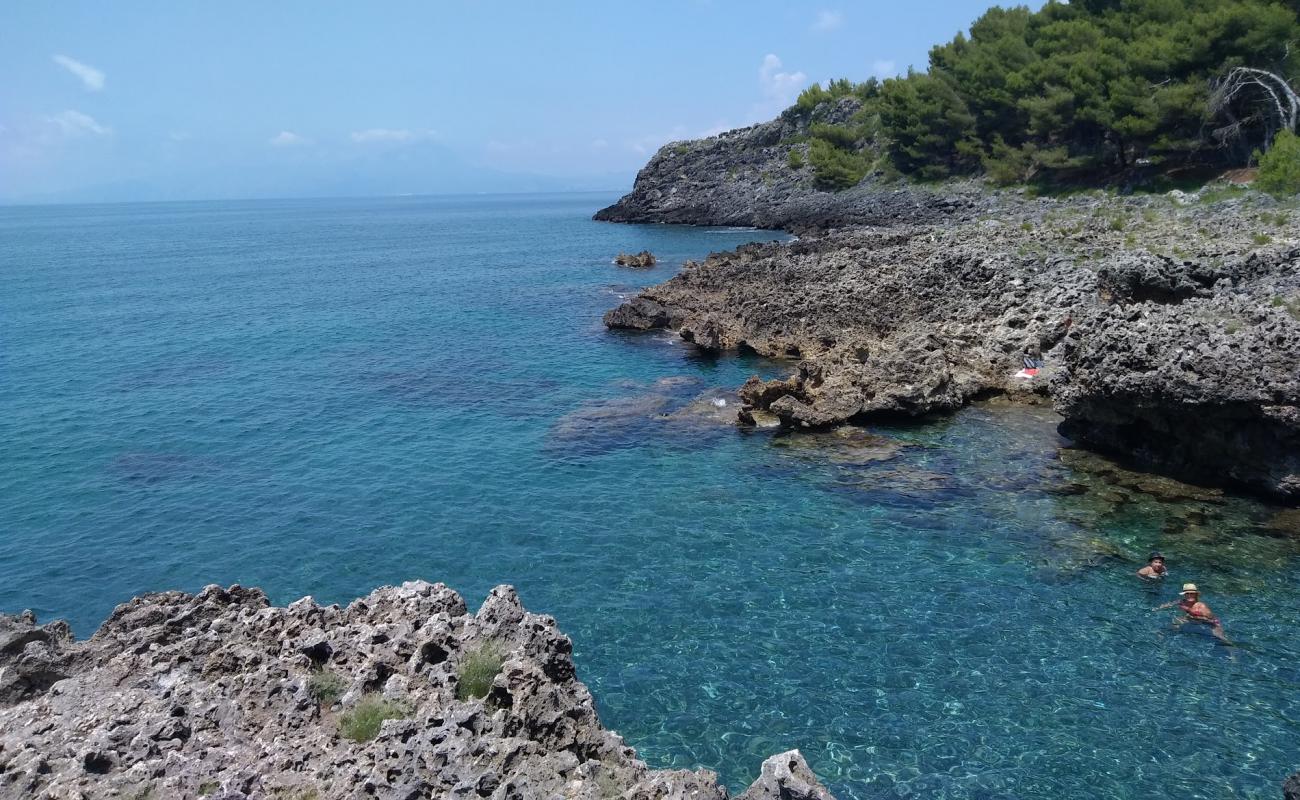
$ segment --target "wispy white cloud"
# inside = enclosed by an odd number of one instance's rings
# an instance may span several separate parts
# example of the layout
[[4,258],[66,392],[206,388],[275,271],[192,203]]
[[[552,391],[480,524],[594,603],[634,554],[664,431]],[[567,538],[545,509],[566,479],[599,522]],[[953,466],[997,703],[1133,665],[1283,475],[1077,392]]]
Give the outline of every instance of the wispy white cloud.
[[79,79],[87,90],[94,91],[99,91],[104,88],[106,79],[105,73],[98,69],[62,54],[54,54],[51,59],[57,64]]
[[841,27],[844,21],[844,17],[842,13],[838,11],[828,10],[823,10],[818,13],[811,26],[811,30],[818,32],[829,32],[837,29]]
[[609,142],[603,138],[596,138],[591,143],[591,149],[601,150],[609,148]]
[[894,60],[878,59],[873,62],[871,74],[877,78],[882,79],[894,77],[899,74]]
[[268,140],[269,144],[276,147],[290,147],[310,144],[310,140],[300,135],[288,130],[283,130]]
[[384,128],[372,128],[353,132],[349,135],[353,142],[362,144],[371,143],[408,143],[433,137],[436,132],[432,130],[390,129]]
[[751,119],[755,121],[770,118],[791,105],[801,90],[808,82],[808,76],[802,71],[785,71],[781,60],[776,54],[768,53],[764,58],[758,70],[758,81],[763,100],[751,109]]
[[91,116],[75,110],[67,110],[57,114],[49,116],[45,120],[53,125],[64,137],[71,138],[89,135],[98,136],[104,136],[111,135],[112,131],[109,127],[102,125]]

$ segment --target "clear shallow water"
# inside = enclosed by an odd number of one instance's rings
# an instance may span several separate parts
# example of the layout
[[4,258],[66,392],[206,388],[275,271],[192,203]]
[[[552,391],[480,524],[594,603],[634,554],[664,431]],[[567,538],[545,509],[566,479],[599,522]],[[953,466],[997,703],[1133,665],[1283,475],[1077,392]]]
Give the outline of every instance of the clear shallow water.
[[[265,587],[278,603],[306,594],[342,603],[379,585],[416,577],[448,582],[474,603],[499,581],[517,584],[529,608],[558,616],[605,719],[657,767],[710,766],[735,787],[751,780],[763,756],[797,745],[841,798],[1277,798],[1281,777],[1300,766],[1299,544],[1257,527],[1271,511],[1247,502],[1154,502],[1061,463],[1050,413],[982,406],[932,424],[875,428],[884,441],[855,434],[800,438],[741,432],[709,420],[712,402],[751,373],[783,369],[751,358],[704,358],[668,337],[608,334],[598,318],[621,294],[667,277],[680,262],[771,233],[595,224],[586,217],[612,197],[553,196],[190,204],[0,209],[0,609],[68,617],[84,636],[119,602],[140,591],[236,582]],[[1228,650],[1195,633],[1171,634],[1167,615],[1148,612],[1173,592],[1135,585],[1133,560],[1154,546],[1171,556],[1176,580],[1197,580],[1241,647]],[[665,263],[644,273],[610,265],[615,252],[649,248]]]

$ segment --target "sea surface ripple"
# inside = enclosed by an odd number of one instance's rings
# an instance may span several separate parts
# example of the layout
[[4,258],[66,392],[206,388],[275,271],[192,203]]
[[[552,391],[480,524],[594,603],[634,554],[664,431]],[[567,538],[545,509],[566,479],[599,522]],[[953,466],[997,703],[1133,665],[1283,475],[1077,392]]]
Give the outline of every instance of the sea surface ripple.
[[[641,286],[667,278],[685,259],[779,235],[760,231],[596,224],[588,216],[612,196],[556,195],[0,208],[0,609],[66,617],[87,636],[117,603],[144,591],[235,583],[262,586],[281,604],[305,594],[336,603],[409,578],[445,581],[476,603],[495,583],[515,583],[528,607],[558,617],[604,718],[655,767],[712,767],[737,788],[751,780],[764,756],[798,746],[840,798],[1277,798],[1281,777],[1300,766],[1300,543],[1265,527],[1274,510],[1236,498],[1154,499],[1063,458],[1050,411],[982,406],[933,422],[806,436],[739,431],[727,423],[737,386],[750,374],[777,375],[789,367],[749,357],[707,358],[665,334],[621,335],[603,330],[599,315]],[[1196,580],[1241,647],[1224,648],[1197,632],[1173,633],[1169,613],[1151,613],[1175,588],[1139,586],[1132,573],[1151,547],[1170,556],[1174,582]],[[617,252],[645,249],[661,257],[659,268],[630,272],[609,263]]]

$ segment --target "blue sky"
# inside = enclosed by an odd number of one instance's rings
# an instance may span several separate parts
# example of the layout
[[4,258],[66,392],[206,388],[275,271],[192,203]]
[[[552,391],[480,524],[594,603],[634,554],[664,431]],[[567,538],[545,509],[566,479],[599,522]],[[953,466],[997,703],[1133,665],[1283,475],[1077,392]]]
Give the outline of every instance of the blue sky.
[[0,201],[170,199],[624,188],[658,145],[772,118],[810,83],[843,76],[858,79],[924,67],[928,47],[967,27],[990,3],[986,0],[796,3],[761,0],[662,0],[658,2],[496,2],[465,0],[414,2],[33,2],[4,4],[0,24]]

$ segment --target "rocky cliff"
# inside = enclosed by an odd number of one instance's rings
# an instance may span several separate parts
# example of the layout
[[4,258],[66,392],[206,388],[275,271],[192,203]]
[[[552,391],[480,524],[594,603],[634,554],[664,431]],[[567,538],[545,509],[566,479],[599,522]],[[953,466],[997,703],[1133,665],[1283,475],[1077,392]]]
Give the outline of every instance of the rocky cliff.
[[[969,216],[981,201],[978,191],[935,190],[907,184],[883,184],[876,175],[848,191],[835,192],[818,190],[806,160],[807,144],[803,142],[812,124],[844,122],[860,107],[857,99],[844,98],[835,103],[825,103],[809,114],[786,113],[772,121],[699,140],[669,143],[656,153],[638,175],[631,193],[594,215],[597,220],[620,222],[656,222],[701,225],[751,226],[801,231],[853,225],[928,221],[950,216]],[[793,167],[789,157],[794,150],[803,162]]]
[[[576,677],[571,644],[551,618],[526,612],[512,588],[499,586],[473,615],[460,596],[443,585],[415,582],[377,590],[345,607],[316,605],[309,597],[278,609],[258,589],[208,587],[196,595],[173,592],[145,595],[120,606],[90,640],[76,643],[62,622],[39,626],[31,615],[0,616],[0,798],[210,798],[295,800],[435,797],[718,800],[729,796],[712,772],[650,770],[616,734],[601,727],[590,693]],[[766,760],[758,780],[741,796],[749,800],[831,800],[796,750]],[[480,699],[469,690],[471,662],[491,654]]]
[[[1300,230],[1296,214],[1259,195],[1206,204],[1188,197],[1032,199],[1019,194],[986,192],[955,214],[949,207],[897,221],[808,236],[794,243],[755,245],[686,265],[680,274],[611,311],[604,320],[610,328],[678,330],[683,338],[711,351],[747,347],[765,355],[797,360],[788,380],[751,382],[741,389],[744,423],[768,414],[788,426],[821,426],[883,414],[916,415],[947,411],[988,393],[1052,399],[1065,418],[1062,430],[1078,442],[1193,481],[1231,484],[1292,501],[1300,500]],[[1044,364],[1034,377],[1017,376],[1027,356]]]

